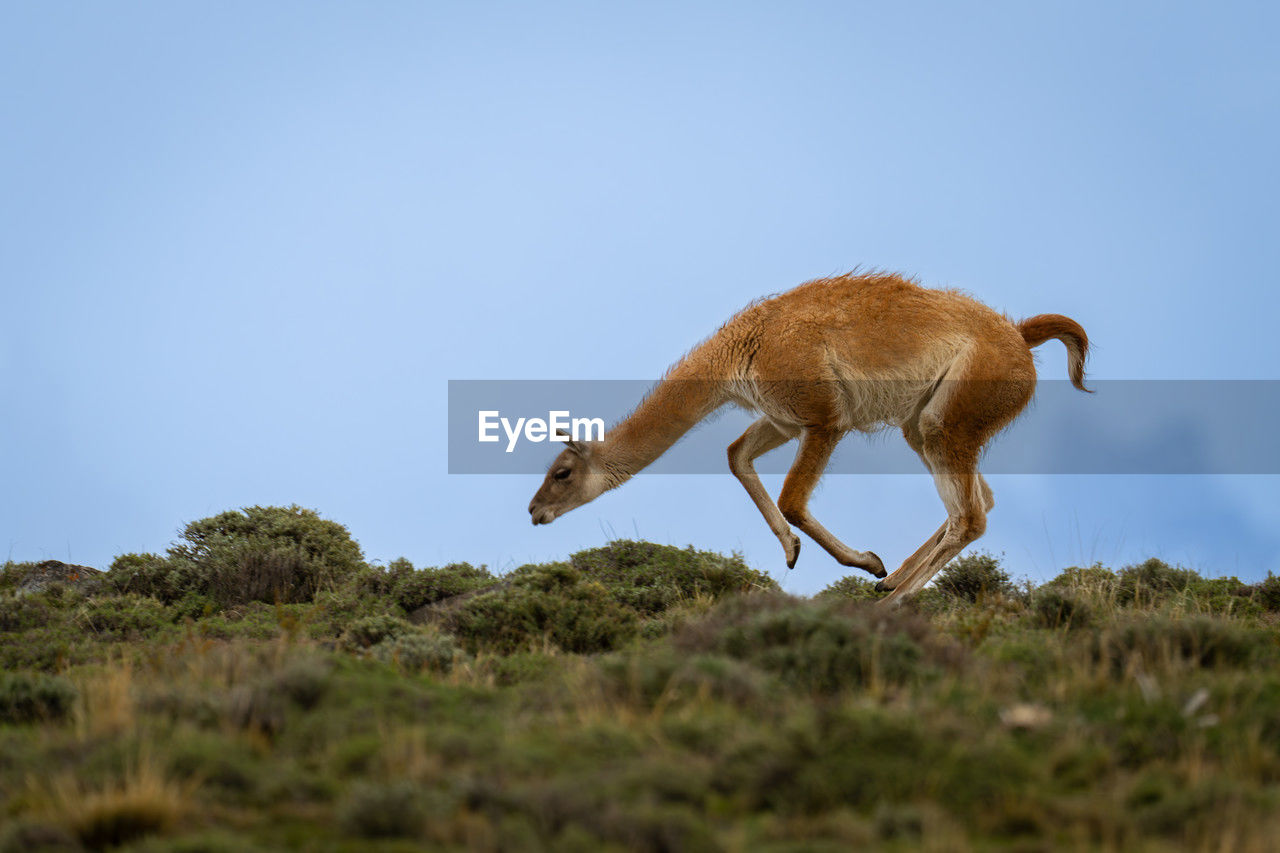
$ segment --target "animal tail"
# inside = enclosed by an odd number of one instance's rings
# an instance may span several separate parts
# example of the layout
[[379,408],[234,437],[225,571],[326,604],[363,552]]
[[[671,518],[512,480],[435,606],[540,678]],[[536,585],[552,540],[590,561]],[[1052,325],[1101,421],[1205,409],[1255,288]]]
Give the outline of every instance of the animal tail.
[[1088,338],[1083,328],[1074,320],[1058,314],[1042,314],[1025,319],[1016,325],[1029,348],[1034,348],[1052,338],[1060,340],[1065,346],[1068,352],[1068,373],[1073,385],[1081,391],[1090,391],[1084,384],[1084,364],[1088,349]]

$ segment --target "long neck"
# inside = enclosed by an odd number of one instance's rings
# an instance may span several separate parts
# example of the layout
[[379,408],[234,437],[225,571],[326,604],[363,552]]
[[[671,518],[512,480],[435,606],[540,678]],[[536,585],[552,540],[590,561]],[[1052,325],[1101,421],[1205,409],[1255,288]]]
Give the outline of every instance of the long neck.
[[672,370],[630,414],[610,431],[596,450],[596,457],[606,472],[609,488],[616,487],[656,460],[693,427],[726,402],[725,380],[708,378],[682,363]]

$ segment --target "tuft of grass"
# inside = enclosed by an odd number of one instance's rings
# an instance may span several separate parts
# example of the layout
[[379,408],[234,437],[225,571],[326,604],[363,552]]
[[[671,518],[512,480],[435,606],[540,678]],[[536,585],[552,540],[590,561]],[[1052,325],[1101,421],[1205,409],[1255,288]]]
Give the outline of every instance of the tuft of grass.
[[96,850],[128,844],[151,835],[164,834],[177,827],[185,816],[191,812],[194,787],[173,782],[148,758],[142,757],[125,770],[123,775],[93,787],[68,774],[60,775],[44,786],[37,787],[33,798],[44,806],[36,809],[45,823],[66,828],[83,846]]

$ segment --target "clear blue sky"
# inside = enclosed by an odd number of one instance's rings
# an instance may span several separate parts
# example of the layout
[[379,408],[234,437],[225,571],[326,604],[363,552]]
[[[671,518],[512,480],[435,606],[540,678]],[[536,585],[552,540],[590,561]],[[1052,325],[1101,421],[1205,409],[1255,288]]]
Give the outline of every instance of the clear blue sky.
[[[627,536],[743,553],[794,592],[815,592],[843,571],[810,542],[793,572],[737,481],[724,476],[644,476],[545,528],[531,528],[525,508],[539,477],[448,476],[445,437],[447,379],[651,379],[750,299],[858,265],[894,269],[967,291],[1013,316],[1056,311],[1078,318],[1098,345],[1090,370],[1096,378],[1280,378],[1276,272],[1280,267],[1280,12],[1264,3],[116,3],[28,2],[0,6],[0,556],[18,560],[56,558],[104,567],[120,552],[164,549],[185,522],[243,505],[300,503],[348,526],[371,560],[406,556],[421,566],[465,559],[501,570]],[[1012,572],[1041,578],[1070,563],[1135,561],[1149,555],[1251,580],[1280,567],[1280,482],[1274,477],[1087,477],[993,477],[998,503],[980,547],[1004,554]],[[813,509],[844,540],[896,564],[941,522],[942,508],[927,476],[839,476],[825,480]],[[1042,376],[1065,377],[1061,347],[1041,349]]]

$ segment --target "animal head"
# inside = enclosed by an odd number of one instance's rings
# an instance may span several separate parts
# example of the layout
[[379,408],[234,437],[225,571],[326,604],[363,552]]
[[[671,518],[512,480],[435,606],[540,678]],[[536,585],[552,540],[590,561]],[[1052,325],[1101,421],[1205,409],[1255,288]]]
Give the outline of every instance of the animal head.
[[570,440],[563,451],[553,461],[543,482],[530,503],[529,510],[534,525],[548,524],[556,518],[594,499],[607,489],[605,476],[599,468],[591,443]]

